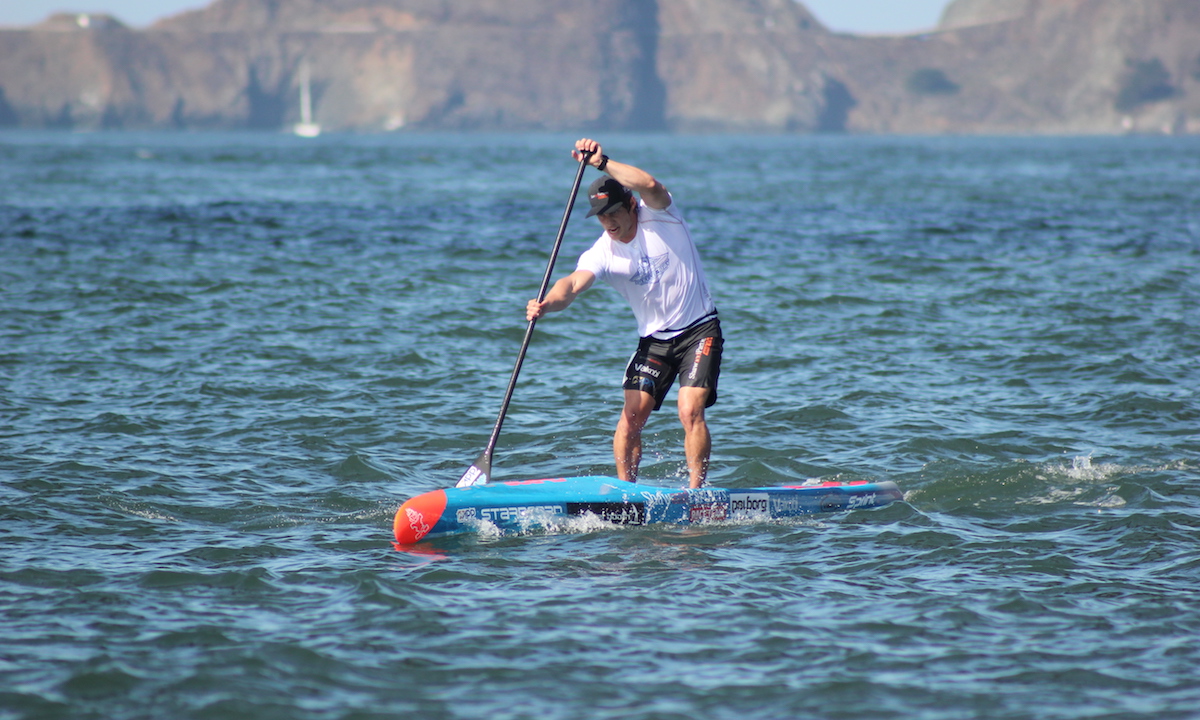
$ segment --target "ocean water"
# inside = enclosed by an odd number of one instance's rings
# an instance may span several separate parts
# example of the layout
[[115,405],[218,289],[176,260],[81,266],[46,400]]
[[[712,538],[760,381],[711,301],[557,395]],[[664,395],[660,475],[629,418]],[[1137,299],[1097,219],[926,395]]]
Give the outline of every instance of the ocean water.
[[[391,545],[391,517],[404,498],[453,483],[486,443],[524,332],[523,303],[536,292],[574,175],[570,135],[324,136],[313,141],[263,134],[0,134],[0,719],[251,718],[741,719],[754,718],[1200,718],[1200,138],[949,138],[601,136],[608,154],[649,168],[672,190],[700,245],[727,335],[720,403],[711,410],[714,485],[745,488],[802,478],[896,480],[906,499],[889,507],[792,521],[678,528],[585,526],[566,534],[449,538],[402,553]],[[598,286],[565,313],[540,321],[499,444],[494,467],[502,479],[608,473],[621,370],[636,338],[632,317],[614,293]],[[643,482],[684,484],[681,432],[668,406],[647,427]],[[578,203],[556,276],[599,234]]]

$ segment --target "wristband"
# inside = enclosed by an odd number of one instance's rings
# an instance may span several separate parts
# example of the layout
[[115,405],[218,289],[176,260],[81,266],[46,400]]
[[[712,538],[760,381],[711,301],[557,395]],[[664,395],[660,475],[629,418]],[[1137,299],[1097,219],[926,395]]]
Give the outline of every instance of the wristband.
[[602,154],[600,163],[596,166],[599,171],[603,172],[605,169],[609,160],[608,156]]

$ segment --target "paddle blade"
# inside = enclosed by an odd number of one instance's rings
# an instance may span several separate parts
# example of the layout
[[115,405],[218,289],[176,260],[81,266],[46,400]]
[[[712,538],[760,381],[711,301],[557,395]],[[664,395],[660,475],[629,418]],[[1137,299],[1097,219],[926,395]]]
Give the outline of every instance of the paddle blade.
[[485,484],[489,481],[491,472],[491,459],[489,454],[485,452],[467,469],[457,482],[455,487],[467,487],[479,484]]

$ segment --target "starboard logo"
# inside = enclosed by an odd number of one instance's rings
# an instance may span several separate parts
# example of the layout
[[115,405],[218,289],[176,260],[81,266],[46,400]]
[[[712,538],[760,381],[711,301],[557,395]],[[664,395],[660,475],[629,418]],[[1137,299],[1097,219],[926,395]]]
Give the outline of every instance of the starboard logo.
[[482,519],[497,523],[511,522],[539,515],[561,515],[565,514],[562,507],[558,505],[545,505],[541,506],[483,508],[479,510],[479,514]]
[[406,516],[409,522],[411,528],[415,534],[415,540],[419,540],[427,534],[430,529],[427,523],[425,523],[422,513],[411,508],[406,508]]
[[770,513],[770,496],[765,493],[730,493],[730,510],[733,518],[767,517]]
[[709,337],[704,339],[697,348],[694,356],[694,360],[688,377],[693,380],[697,377],[701,363],[704,357],[710,355],[714,338]]

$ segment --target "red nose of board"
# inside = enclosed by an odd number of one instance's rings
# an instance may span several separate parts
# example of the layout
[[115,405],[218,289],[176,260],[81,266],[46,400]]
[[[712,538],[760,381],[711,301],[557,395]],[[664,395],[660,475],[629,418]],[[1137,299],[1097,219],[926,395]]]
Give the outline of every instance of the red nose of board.
[[429,533],[440,518],[447,504],[447,498],[444,490],[436,490],[411,498],[400,507],[394,518],[394,533],[398,544],[405,545],[416,543]]

